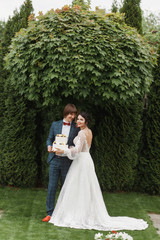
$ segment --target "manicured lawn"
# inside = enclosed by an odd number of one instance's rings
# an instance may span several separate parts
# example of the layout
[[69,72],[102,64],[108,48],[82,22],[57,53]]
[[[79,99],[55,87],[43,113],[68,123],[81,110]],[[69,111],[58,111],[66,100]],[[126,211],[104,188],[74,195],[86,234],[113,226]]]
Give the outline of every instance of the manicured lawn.
[[[82,230],[72,229],[68,228],[56,227],[51,224],[42,222],[42,218],[46,216],[46,199],[47,191],[44,189],[20,189],[5,187],[0,187],[0,210],[4,210],[3,215],[0,221],[0,239],[5,240],[93,240],[95,234],[99,231],[91,230]],[[150,196],[146,194],[132,193],[103,193],[105,201],[108,211],[111,216],[129,216],[133,217],[142,218],[149,223],[149,227],[145,230],[141,231],[124,231],[132,236],[134,240],[159,240],[160,238],[156,232],[156,230],[153,226],[151,221],[147,213],[150,212],[160,213],[160,196]]]

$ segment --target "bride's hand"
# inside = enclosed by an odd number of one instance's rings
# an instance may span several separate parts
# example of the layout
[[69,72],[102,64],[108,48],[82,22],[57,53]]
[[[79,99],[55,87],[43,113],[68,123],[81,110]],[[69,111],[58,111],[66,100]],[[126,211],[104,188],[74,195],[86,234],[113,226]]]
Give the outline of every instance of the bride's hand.
[[58,148],[57,147],[54,151],[56,155],[64,154],[64,150]]
[[70,146],[69,149],[73,148],[75,146]]

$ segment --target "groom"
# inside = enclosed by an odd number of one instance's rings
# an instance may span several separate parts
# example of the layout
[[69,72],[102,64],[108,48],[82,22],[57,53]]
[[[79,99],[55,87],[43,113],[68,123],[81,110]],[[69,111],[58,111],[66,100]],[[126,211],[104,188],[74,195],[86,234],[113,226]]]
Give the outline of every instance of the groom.
[[61,177],[61,184],[63,185],[66,176],[72,161],[67,158],[68,157],[62,156],[57,156],[52,150],[52,145],[54,141],[57,134],[64,134],[68,137],[68,141],[67,143],[69,147],[74,145],[73,143],[73,139],[77,136],[79,129],[80,128],[76,128],[76,124],[73,121],[77,113],[77,110],[74,104],[67,104],[64,109],[63,114],[63,120],[57,121],[52,123],[47,141],[47,145],[49,154],[48,156],[49,170],[49,180],[47,198],[46,204],[47,210],[47,216],[41,221],[46,222],[50,220],[54,207],[55,201],[55,197],[58,185],[59,178]]

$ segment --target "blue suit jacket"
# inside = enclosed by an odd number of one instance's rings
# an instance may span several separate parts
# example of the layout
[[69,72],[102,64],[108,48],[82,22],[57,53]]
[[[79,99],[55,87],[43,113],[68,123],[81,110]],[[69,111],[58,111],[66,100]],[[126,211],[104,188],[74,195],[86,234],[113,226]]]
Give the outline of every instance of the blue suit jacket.
[[[63,122],[63,120],[60,120],[60,121],[53,122],[50,128],[50,129],[47,141],[47,148],[50,144],[51,147],[53,143],[57,134],[61,134],[62,130]],[[75,121],[74,123],[72,120],[70,131],[68,138],[68,143],[67,141],[68,146],[73,146],[74,144],[73,145],[73,140],[77,135],[80,129],[76,127]],[[48,158],[48,163],[52,160],[55,155],[55,153],[49,153]]]

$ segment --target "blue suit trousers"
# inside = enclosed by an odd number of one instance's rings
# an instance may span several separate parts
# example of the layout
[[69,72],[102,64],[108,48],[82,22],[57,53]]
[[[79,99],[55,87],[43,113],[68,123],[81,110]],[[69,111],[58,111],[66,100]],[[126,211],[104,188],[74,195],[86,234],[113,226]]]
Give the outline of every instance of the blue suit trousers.
[[47,210],[47,214],[51,216],[54,209],[56,193],[58,186],[58,182],[61,177],[61,184],[62,186],[64,182],[68,171],[70,166],[72,162],[72,161],[67,158],[68,157],[62,157],[56,156],[50,161],[49,166],[49,178],[48,191],[46,204]]

